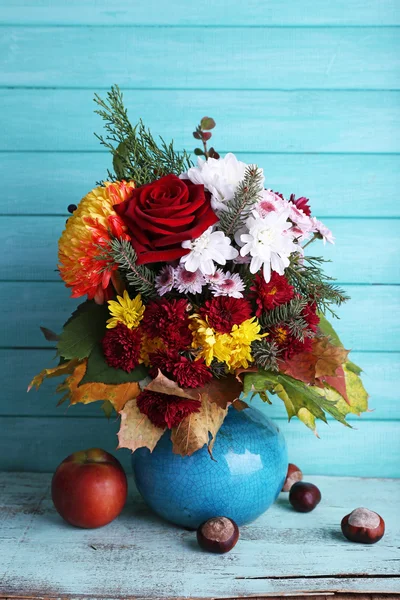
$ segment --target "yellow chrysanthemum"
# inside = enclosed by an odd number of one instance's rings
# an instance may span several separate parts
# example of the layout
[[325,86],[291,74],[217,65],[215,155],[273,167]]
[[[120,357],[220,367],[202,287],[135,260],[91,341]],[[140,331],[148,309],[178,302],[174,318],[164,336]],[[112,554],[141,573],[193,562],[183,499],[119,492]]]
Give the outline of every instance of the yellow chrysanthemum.
[[191,326],[193,337],[192,347],[199,350],[198,358],[203,358],[208,367],[214,358],[226,364],[230,371],[240,368],[248,368],[249,364],[254,360],[251,354],[251,343],[256,340],[260,340],[268,334],[260,334],[260,326],[256,318],[246,320],[239,325],[234,325],[230,333],[217,333],[214,329],[209,326],[208,322],[194,314]]
[[234,325],[230,334],[223,334],[227,336],[223,341],[227,354],[225,362],[231,372],[239,368],[248,368],[250,363],[254,360],[251,354],[251,344],[253,341],[260,340],[269,334],[260,334],[260,326],[257,319],[253,318],[245,321],[239,325]]
[[113,205],[118,204],[129,198],[131,191],[135,186],[133,182],[120,181],[112,183],[106,182],[105,187],[97,187],[87,194],[80,202],[73,214],[67,221],[66,227],[59,241],[59,268],[61,276],[67,286],[72,288],[72,297],[79,297],[87,294],[90,299],[94,298],[99,302],[104,302],[104,291],[108,287],[113,271],[117,268],[109,259],[99,260],[102,248],[106,249],[112,236],[124,239],[129,239],[126,226],[113,209]]
[[130,298],[128,292],[125,290],[122,297],[117,295],[117,301],[112,300],[108,301],[109,311],[112,316],[107,322],[107,328],[110,329],[116,327],[120,322],[130,329],[138,327],[139,324],[143,316],[145,309],[141,299],[141,295],[139,294],[133,299]]
[[148,337],[145,333],[142,337],[141,348],[141,360],[146,366],[150,366],[149,354],[156,352],[156,351],[165,348],[164,343],[161,338],[157,337],[153,338]]

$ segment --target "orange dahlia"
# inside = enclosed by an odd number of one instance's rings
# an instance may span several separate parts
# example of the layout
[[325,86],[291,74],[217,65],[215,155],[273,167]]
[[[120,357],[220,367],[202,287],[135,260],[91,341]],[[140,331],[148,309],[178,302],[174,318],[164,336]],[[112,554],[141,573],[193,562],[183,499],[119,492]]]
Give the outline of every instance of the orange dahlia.
[[67,287],[72,288],[72,297],[79,297],[87,294],[89,299],[93,299],[101,304],[107,296],[110,280],[118,267],[109,258],[101,257],[102,249],[106,250],[112,237],[129,240],[126,227],[121,219],[113,209],[113,205],[119,204],[130,197],[131,191],[134,187],[134,182],[121,181],[112,183],[106,182],[104,187],[97,187],[90,192],[82,199],[77,208],[69,219],[59,241],[59,248],[58,257],[60,274]]

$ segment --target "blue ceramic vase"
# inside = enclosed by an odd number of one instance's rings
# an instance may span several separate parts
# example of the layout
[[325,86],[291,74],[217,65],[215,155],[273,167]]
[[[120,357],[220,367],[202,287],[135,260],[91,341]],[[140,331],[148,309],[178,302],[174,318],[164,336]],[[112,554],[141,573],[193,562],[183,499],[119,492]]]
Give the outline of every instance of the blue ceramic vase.
[[152,453],[146,448],[137,449],[132,456],[133,471],[137,487],[147,504],[161,517],[182,527],[197,528],[203,521],[216,516],[226,516],[233,519],[239,526],[251,522],[269,508],[280,492],[286,476],[288,463],[285,440],[278,427],[258,410],[249,408],[239,412],[231,407],[223,424],[217,435],[211,459],[206,446],[191,456],[182,457],[173,453],[170,432],[166,431]]

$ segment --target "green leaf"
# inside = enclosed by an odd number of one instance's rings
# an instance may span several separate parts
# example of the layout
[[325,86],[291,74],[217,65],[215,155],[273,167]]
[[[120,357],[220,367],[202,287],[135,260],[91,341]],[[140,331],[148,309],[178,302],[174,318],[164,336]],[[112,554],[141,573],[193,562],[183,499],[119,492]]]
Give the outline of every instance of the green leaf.
[[[320,319],[319,325],[318,325],[323,334],[329,337],[332,343],[337,346],[344,347],[338,335],[331,324],[326,318],[323,313],[319,312],[318,315]],[[347,369],[353,372],[357,375],[359,375],[362,373],[362,369],[352,361],[346,361]]]
[[137,382],[145,378],[148,373],[148,369],[143,365],[139,365],[129,373],[121,369],[117,369],[109,366],[106,361],[100,344],[97,344],[93,349],[88,359],[86,371],[84,376],[80,382],[79,385],[96,382],[110,385],[121,384],[131,382]]
[[45,327],[41,326],[40,327],[40,328],[46,340],[51,342],[58,341],[60,338],[60,336],[51,330]]
[[340,395],[333,397],[324,389],[307,385],[301,381],[280,373],[278,374],[267,371],[259,370],[257,373],[251,372],[245,374],[244,381],[243,391],[245,395],[249,393],[266,393],[266,391],[277,394],[280,399],[284,402],[289,420],[294,416],[296,416],[315,432],[315,419],[319,419],[327,423],[326,412],[344,425],[349,426],[345,420],[343,411],[337,406]]
[[332,343],[337,346],[344,347],[338,335],[331,324],[326,318],[322,312],[318,312],[318,316],[320,321],[318,326],[322,333],[330,338]]
[[195,148],[194,150],[194,154],[197,156],[202,156],[204,155],[204,151],[203,150],[199,148]]
[[208,131],[213,129],[216,125],[215,120],[209,117],[204,117],[201,119],[200,126],[203,131]]
[[117,147],[113,156],[113,168],[115,173],[118,180],[129,179],[125,169],[127,160],[129,160],[129,150],[125,141],[122,141]]
[[106,327],[106,321],[109,316],[107,305],[98,305],[92,301],[88,301],[80,306],[66,323],[57,346],[58,354],[67,359],[77,358],[82,359],[88,357],[95,345],[101,340],[105,333]]
[[114,410],[114,408],[112,404],[109,400],[105,400],[101,406],[101,408],[108,419],[111,417]]
[[359,375],[361,374],[363,370],[357,365],[353,362],[351,361],[347,361],[346,364],[347,369],[357,375]]

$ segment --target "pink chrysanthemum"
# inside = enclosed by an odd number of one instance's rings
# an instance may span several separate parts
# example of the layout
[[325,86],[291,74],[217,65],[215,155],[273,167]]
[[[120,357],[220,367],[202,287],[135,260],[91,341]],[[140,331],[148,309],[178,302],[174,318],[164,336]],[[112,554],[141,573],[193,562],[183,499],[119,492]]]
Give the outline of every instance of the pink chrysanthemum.
[[311,219],[314,227],[314,232],[316,232],[322,239],[325,246],[326,242],[333,244],[335,239],[330,229],[327,227],[320,221],[314,217]]
[[160,271],[158,275],[155,278],[155,286],[157,290],[159,295],[162,296],[171,291],[173,288],[175,280],[175,272],[174,268],[170,265],[165,265]]
[[242,292],[244,291],[245,287],[244,283],[239,274],[232,274],[229,272],[227,272],[222,282],[210,285],[210,288],[214,296],[229,296],[235,298],[243,298]]
[[222,269],[218,268],[215,272],[214,274],[208,275],[205,276],[205,279],[208,284],[217,284],[223,281],[225,277],[225,274]]
[[187,271],[183,265],[179,265],[175,271],[175,282],[174,287],[181,293],[201,293],[202,289],[206,282],[203,274],[199,270],[192,272]]

